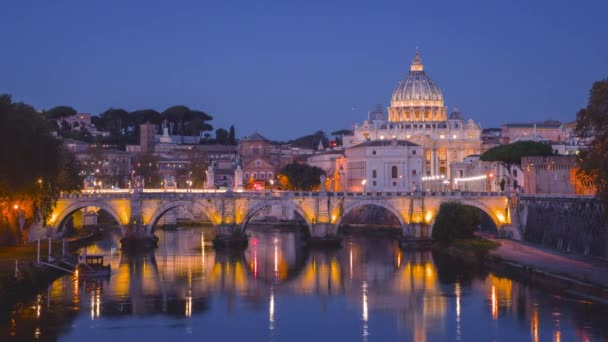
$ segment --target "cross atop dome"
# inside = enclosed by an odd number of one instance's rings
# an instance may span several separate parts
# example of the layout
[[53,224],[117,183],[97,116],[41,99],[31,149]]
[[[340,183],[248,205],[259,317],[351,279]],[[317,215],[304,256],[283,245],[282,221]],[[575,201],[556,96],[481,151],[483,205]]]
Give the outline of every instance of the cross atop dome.
[[419,54],[419,50],[417,46],[414,59],[413,59],[410,67],[410,71],[423,71],[423,65]]

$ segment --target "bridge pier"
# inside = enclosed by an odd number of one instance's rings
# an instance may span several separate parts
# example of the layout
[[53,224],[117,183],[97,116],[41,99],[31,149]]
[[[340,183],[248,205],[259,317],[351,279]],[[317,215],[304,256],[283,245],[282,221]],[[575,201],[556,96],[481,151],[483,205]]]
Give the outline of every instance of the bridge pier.
[[326,223],[315,223],[311,224],[310,229],[310,239],[309,243],[313,246],[341,246],[341,237],[337,233],[338,229],[338,225],[333,223],[328,222]]
[[432,243],[430,225],[423,222],[416,223],[412,222],[403,226],[400,241],[400,246],[403,248],[418,248],[427,246]]
[[217,249],[223,249],[227,248],[242,249],[246,248],[248,244],[248,237],[244,232],[242,226],[237,224],[220,224],[215,227],[216,235],[213,241],[213,246]]
[[121,246],[122,251],[135,251],[148,250],[153,249],[158,247],[158,237],[147,231],[146,226],[137,220],[131,220],[133,223],[127,226],[123,229],[124,233],[124,237],[120,240]]

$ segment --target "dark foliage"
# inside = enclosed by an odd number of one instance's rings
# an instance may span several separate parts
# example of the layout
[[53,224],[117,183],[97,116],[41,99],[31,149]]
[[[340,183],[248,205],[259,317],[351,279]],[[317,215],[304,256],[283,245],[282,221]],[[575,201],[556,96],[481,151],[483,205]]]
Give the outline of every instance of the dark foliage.
[[318,189],[320,186],[320,177],[326,173],[320,168],[305,164],[291,163],[282,168],[278,176],[279,180],[279,185],[286,190],[304,190],[306,191]]
[[582,109],[577,113],[576,130],[577,136],[587,140],[589,148],[582,150],[578,156],[577,163],[580,168],[578,175],[580,178],[593,184],[596,188],[598,197],[605,203],[608,203],[608,78],[594,83],[591,89],[588,102],[587,107]]
[[481,160],[486,161],[495,161],[503,164],[510,170],[513,165],[521,165],[521,158],[527,156],[546,156],[554,154],[550,144],[531,141],[520,141],[511,144],[495,146],[482,154],[481,156]]
[[58,119],[72,116],[77,114],[77,112],[74,108],[67,106],[57,106],[43,112],[44,117],[47,119]]
[[23,103],[14,103],[9,95],[0,95],[0,126],[4,131],[0,138],[0,184],[0,229],[9,229],[14,228],[16,215],[22,215],[28,223],[47,217],[60,192],[78,190],[82,184],[78,172],[78,166],[73,156],[64,149],[61,141],[52,135],[47,121],[32,107]]
[[481,224],[481,214],[477,208],[465,205],[459,202],[454,201],[442,203],[434,223],[432,235],[433,239],[442,243],[447,244],[457,239],[464,239],[473,237],[474,230]]

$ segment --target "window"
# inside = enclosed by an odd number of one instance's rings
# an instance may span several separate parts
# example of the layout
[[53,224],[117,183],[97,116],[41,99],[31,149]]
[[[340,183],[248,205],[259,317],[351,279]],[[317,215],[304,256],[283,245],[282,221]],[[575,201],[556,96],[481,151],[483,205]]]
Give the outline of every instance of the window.
[[272,179],[273,177],[273,173],[272,172],[268,172],[268,179]]
[[261,172],[260,175],[260,179],[263,180],[265,179],[265,173]]
[[257,172],[253,172],[253,179],[257,179]]
[[459,170],[459,177],[461,177],[462,179],[463,175],[463,170]]
[[514,169],[513,172],[513,176],[516,177],[517,177],[517,170]]
[[373,150],[372,153],[374,155],[376,155],[376,150]]
[[372,185],[373,183],[373,186],[376,186],[377,182],[376,184],[376,181],[373,181]]
[[247,171],[245,174],[245,177],[244,178],[248,180],[250,175],[249,174]]
[[397,182],[392,182],[392,185],[395,186],[397,185]]
[[416,155],[417,151],[416,150],[412,150],[412,154],[415,155]]
[[262,162],[259,160],[256,161],[256,166],[261,166]]
[[377,178],[377,171],[376,170],[372,170],[372,178]]
[[412,170],[412,176],[416,176],[417,175],[417,171],[416,170]]
[[392,166],[391,171],[392,178],[398,178],[398,171],[397,166]]

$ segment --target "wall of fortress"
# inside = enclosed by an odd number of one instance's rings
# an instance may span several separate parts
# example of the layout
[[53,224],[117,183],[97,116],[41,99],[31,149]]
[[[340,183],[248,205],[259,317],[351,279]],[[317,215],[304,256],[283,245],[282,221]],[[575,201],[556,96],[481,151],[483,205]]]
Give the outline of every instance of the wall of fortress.
[[606,209],[599,200],[592,197],[570,196],[520,196],[517,205],[517,220],[525,242],[570,254],[608,258],[608,221],[606,217]]

